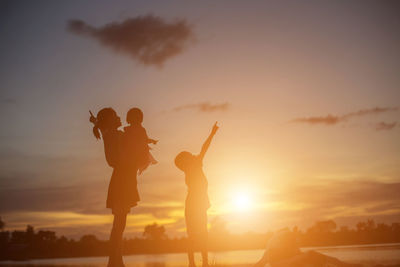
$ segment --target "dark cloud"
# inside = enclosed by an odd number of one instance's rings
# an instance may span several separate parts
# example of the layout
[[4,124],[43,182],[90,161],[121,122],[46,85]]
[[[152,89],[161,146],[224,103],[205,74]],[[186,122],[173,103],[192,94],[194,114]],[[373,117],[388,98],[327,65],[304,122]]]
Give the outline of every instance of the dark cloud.
[[375,123],[375,128],[377,131],[386,130],[391,130],[395,128],[397,124],[397,122],[389,123],[384,122],[380,122],[376,124]]
[[201,103],[184,105],[173,108],[172,111],[180,111],[188,109],[194,109],[203,112],[225,111],[230,108],[230,103],[227,102],[218,104],[212,104],[208,102],[203,102]]
[[347,119],[353,117],[369,115],[377,114],[382,113],[393,111],[397,111],[399,109],[396,107],[384,107],[386,108],[374,107],[376,108],[368,109],[364,109],[346,114],[341,117],[343,119]]
[[305,123],[313,125],[317,124],[332,125],[338,124],[338,123],[346,121],[354,117],[358,117],[378,114],[392,111],[396,111],[399,109],[396,107],[387,107],[383,108],[377,107],[376,108],[366,109],[359,110],[355,112],[351,112],[343,115],[331,115],[323,116],[305,117],[297,118],[292,120],[292,122],[299,123]]
[[151,15],[146,15],[133,18],[129,18],[121,22],[113,22],[100,27],[94,27],[81,20],[69,20],[67,28],[71,33],[82,36],[90,37],[95,39],[103,45],[108,47],[118,53],[123,53],[129,55],[134,59],[145,65],[155,65],[160,66],[169,59],[183,52],[194,39],[194,35],[191,27],[185,19],[178,19],[170,23],[159,17]]

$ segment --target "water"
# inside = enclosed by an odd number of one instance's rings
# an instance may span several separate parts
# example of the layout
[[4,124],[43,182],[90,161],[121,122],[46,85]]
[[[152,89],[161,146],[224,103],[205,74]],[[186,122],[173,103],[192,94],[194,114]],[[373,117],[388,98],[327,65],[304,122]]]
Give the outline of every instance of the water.
[[[351,246],[323,247],[313,248],[307,248],[301,249],[305,251],[312,249],[348,262],[361,263],[367,266],[372,266],[375,264],[400,264],[400,242],[393,244],[383,244],[373,245]],[[81,266],[94,267],[105,267],[107,262],[107,257],[92,257],[88,258],[47,259],[43,260],[34,260],[19,262],[14,262],[10,261],[4,262],[0,262],[0,266],[20,267],[24,266],[49,267]],[[183,252],[178,254],[144,255],[132,255],[124,257],[126,267],[164,267],[187,266],[187,258]],[[245,250],[246,251],[210,252],[209,254],[210,264],[222,266],[250,266],[258,260],[263,254],[264,250]],[[199,259],[201,255],[196,255]]]

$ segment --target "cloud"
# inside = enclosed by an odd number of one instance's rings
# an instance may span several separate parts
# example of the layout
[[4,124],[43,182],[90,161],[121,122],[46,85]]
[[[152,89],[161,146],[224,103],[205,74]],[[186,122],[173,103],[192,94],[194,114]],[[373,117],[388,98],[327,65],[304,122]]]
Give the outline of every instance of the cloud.
[[[105,163],[103,157],[97,158],[82,158],[42,154],[27,154],[14,149],[0,148],[0,214],[6,222],[8,230],[25,228],[27,224],[31,224],[38,228],[52,229],[69,236],[79,236],[85,233],[93,233],[102,232],[104,237],[108,235],[111,221],[110,210],[105,207],[111,169]],[[165,179],[165,176],[158,176],[149,181],[140,181],[140,193],[144,200],[134,210],[133,226],[129,226],[129,231],[142,231],[144,225],[156,221],[164,224],[169,223],[174,230],[175,228],[173,221],[183,216],[183,202],[185,194],[184,185],[178,186],[178,190],[174,187],[170,189],[171,179]],[[162,192],[154,192],[154,182],[163,188]],[[140,224],[136,221],[141,218]],[[88,227],[88,222],[93,225]],[[20,166],[16,170],[15,166]]]
[[383,202],[387,203],[392,201],[397,207],[400,200],[400,194],[398,194],[400,187],[400,182],[388,183],[373,181],[364,181],[360,180],[346,181],[341,181],[327,180],[325,181],[314,181],[313,184],[296,185],[288,188],[284,197],[294,203],[307,203],[319,208],[334,208],[337,206],[357,206],[369,204],[374,204]]
[[305,123],[313,125],[318,124],[330,125],[334,125],[348,120],[352,118],[357,117],[372,115],[388,112],[395,111],[399,110],[398,109],[397,107],[383,107],[385,108],[378,107],[374,107],[376,108],[357,110],[359,111],[347,113],[343,115],[332,115],[330,114],[326,116],[322,116],[304,117],[294,119],[290,122],[299,123]]
[[178,19],[170,23],[165,21],[163,18],[151,15],[146,15],[127,19],[121,22],[113,22],[100,27],[94,27],[81,20],[72,20],[68,21],[67,29],[72,33],[80,36],[84,36],[92,38],[96,40],[101,44],[111,49],[115,52],[128,55],[134,59],[145,65],[154,65],[161,66],[169,59],[183,52],[194,39],[194,34],[191,27],[185,19]]
[[[296,224],[304,228],[312,225],[315,221],[327,219],[333,219],[340,224],[354,225],[357,222],[365,218],[373,218],[379,221],[392,222],[400,219],[400,194],[398,194],[400,187],[400,182],[387,183],[375,181],[364,181],[360,180],[344,181],[326,180],[322,181],[314,180],[304,184],[295,184],[281,188],[274,193],[267,195],[271,202],[282,203],[284,204],[268,211],[269,217],[276,224],[280,227],[294,225]],[[295,209],[292,207],[300,207]]]
[[203,112],[225,111],[230,108],[230,103],[227,102],[218,104],[212,104],[208,102],[203,102],[201,103],[184,105],[173,108],[172,111],[176,111],[176,112],[189,109],[194,109]]
[[[263,203],[267,205],[267,210],[262,210],[259,220],[266,220],[265,226],[270,223],[275,224],[278,228],[297,225],[303,229],[312,225],[316,220],[333,219],[340,225],[353,225],[364,218],[372,218],[382,222],[392,222],[400,219],[400,186],[399,182],[388,183],[373,181],[354,180],[350,181],[320,180],[310,180],[305,183],[298,182],[276,188],[276,191],[268,192],[268,201]],[[59,234],[65,234],[71,237],[89,233],[95,233],[102,238],[107,237],[111,221],[110,211],[105,208],[105,196],[106,188],[92,184],[83,186],[46,187],[15,190],[0,191],[0,214],[4,217],[9,229],[18,228],[24,228],[27,223],[39,228],[56,229]],[[155,221],[168,226],[168,234],[176,235],[183,226],[183,196],[180,200],[169,201],[176,196],[173,194],[159,195],[160,200],[145,201],[135,208],[128,228],[131,233],[142,231],[144,226]],[[144,192],[145,199],[156,197]],[[262,232],[271,228],[260,228],[256,230]],[[284,203],[274,207],[273,203]],[[265,213],[268,217],[263,217]]]
[[376,108],[368,109],[363,109],[355,112],[349,113],[346,114],[342,116],[342,119],[347,119],[353,117],[369,115],[377,114],[387,112],[393,111],[397,111],[399,109],[396,107],[384,107],[386,108],[374,107]]
[[331,115],[326,115],[328,116],[312,117],[297,118],[293,120],[292,121],[292,122],[301,123],[316,124],[320,124],[333,125],[338,123],[341,121],[340,117]]
[[375,128],[377,131],[386,130],[391,130],[395,128],[397,124],[397,122],[389,123],[384,122],[380,122],[376,124],[375,123]]

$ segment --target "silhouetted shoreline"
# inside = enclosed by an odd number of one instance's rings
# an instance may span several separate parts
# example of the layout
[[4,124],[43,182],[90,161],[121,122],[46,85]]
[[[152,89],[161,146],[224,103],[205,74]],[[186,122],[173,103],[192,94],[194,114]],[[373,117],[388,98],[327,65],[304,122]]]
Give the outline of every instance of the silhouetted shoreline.
[[[110,242],[98,239],[93,235],[84,235],[78,241],[62,236],[58,237],[54,231],[35,231],[31,225],[24,231],[0,231],[0,260],[19,260],[61,258],[92,257],[107,256]],[[319,247],[319,249],[334,246],[388,244],[400,242],[400,223],[394,223],[390,225],[382,223],[376,224],[372,219],[365,222],[359,222],[354,229],[341,226],[338,230],[335,221],[319,221],[303,232],[294,227],[291,232],[296,233],[301,247]],[[142,238],[137,238],[124,240],[124,255],[183,253],[187,251],[187,238],[170,238],[166,235],[164,226],[153,224],[146,227]],[[210,230],[209,251],[224,251],[243,250],[264,249],[267,241],[272,236],[272,232],[261,234],[253,233],[239,234],[230,234],[225,227],[212,226]]]
[[[361,263],[365,267],[376,267],[376,265],[389,266],[399,266],[400,262],[400,243],[395,244],[386,244],[367,245],[324,247],[309,247],[300,249],[303,251],[313,250],[331,256],[354,263]],[[62,258],[42,259],[35,259],[24,261],[0,261],[0,266],[20,266],[63,267],[82,266],[93,267],[104,266],[107,260],[107,256],[101,256],[97,257]],[[186,261],[186,253],[168,253],[166,254],[147,254],[125,255],[126,266],[149,267],[172,266],[187,266]],[[229,267],[238,266],[252,266],[264,251],[262,248],[258,250],[246,250],[226,251],[210,252],[210,258],[213,266]]]

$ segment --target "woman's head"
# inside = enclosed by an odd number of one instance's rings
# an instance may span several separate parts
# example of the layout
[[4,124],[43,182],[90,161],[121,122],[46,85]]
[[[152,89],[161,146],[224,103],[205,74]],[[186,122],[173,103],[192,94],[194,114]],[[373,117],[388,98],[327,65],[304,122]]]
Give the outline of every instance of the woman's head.
[[126,118],[127,123],[132,124],[141,124],[143,121],[143,112],[138,108],[131,108],[128,112]]
[[97,114],[95,126],[93,128],[93,133],[97,139],[100,139],[100,135],[99,130],[103,132],[109,130],[117,129],[117,128],[121,126],[121,122],[120,118],[115,111],[111,108],[102,108]]
[[178,154],[175,159],[175,165],[181,170],[185,172],[192,163],[194,157],[192,153],[185,151],[183,151]]

